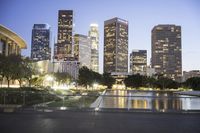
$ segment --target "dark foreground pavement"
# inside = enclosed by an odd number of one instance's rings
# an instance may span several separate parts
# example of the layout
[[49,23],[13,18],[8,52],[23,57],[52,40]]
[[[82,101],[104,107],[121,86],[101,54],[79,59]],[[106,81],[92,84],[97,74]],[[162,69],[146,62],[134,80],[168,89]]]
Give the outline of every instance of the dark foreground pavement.
[[0,116],[0,133],[200,133],[200,114],[186,114],[164,113],[109,113],[103,112],[99,113],[95,112],[70,111],[58,111],[56,112],[47,113],[37,112],[1,113]]

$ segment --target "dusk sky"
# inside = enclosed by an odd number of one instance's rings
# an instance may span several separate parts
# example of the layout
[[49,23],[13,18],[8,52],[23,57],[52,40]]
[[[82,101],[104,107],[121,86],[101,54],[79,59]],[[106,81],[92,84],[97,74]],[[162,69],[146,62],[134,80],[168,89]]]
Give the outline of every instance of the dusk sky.
[[22,52],[23,55],[30,56],[31,40],[31,35],[33,24],[40,23],[47,23],[51,26],[52,34],[52,41],[55,36],[57,39],[58,10],[73,10],[75,14],[74,18],[75,22],[75,28],[73,32],[88,35],[89,26],[91,23],[95,23],[99,24],[100,38],[100,72],[104,71],[103,70],[103,33],[104,21],[110,19],[114,17],[118,17],[129,21],[129,53],[134,49],[146,49],[148,52],[148,63],[149,65],[151,54],[151,31],[154,26],[160,24],[171,24],[180,25],[182,28],[182,60],[183,70],[189,70],[200,69],[200,60],[199,62],[200,54],[200,0],[0,0],[0,24],[1,24],[12,30],[22,37],[26,41],[28,45],[28,49]]

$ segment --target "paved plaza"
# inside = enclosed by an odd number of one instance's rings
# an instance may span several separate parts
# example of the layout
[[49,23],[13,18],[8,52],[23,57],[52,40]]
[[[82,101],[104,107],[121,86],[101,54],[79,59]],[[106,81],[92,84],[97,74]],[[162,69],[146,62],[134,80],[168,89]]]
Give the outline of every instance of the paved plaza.
[[48,112],[50,113],[45,112],[41,112],[27,111],[28,112],[5,113],[0,113],[0,132],[3,133],[200,133],[200,114],[196,113],[191,114],[185,113],[187,114],[179,113],[142,113],[130,112],[132,113],[124,112],[111,112],[100,112],[78,111],[62,111]]

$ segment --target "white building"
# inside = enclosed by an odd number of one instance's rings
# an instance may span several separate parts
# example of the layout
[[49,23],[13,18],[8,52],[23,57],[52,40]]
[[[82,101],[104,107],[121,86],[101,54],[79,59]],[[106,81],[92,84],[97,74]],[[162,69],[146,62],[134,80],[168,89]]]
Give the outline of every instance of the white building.
[[80,62],[80,67],[85,66],[90,69],[91,67],[91,51],[90,38],[89,40],[88,36],[83,35],[79,34],[75,34],[74,37],[74,56],[75,60],[76,60]]
[[77,61],[62,61],[64,62],[58,61],[60,62],[54,62],[53,64],[53,68],[54,72],[60,72],[67,73],[72,76],[74,80],[77,80],[78,79],[79,71],[79,67],[80,63]]
[[79,62],[74,60],[62,61],[56,61],[52,62],[49,60],[45,60],[43,61],[39,61],[34,63],[34,64],[38,71],[38,73],[50,73],[54,72],[67,73],[75,80],[79,79],[78,78],[79,71],[79,67],[80,63]]
[[156,68],[147,67],[146,70],[146,76],[152,77],[152,76],[156,74],[155,69]]
[[[3,56],[8,56],[12,54],[19,55],[21,55],[21,50],[25,49],[27,48],[27,44],[26,43],[18,34],[4,26],[0,24],[0,54],[5,55]],[[11,80],[10,82],[10,86],[12,87],[16,87],[16,84],[18,87],[18,81],[15,80]],[[7,88],[7,84],[8,82],[6,78],[3,78],[2,85],[3,86],[5,85]],[[0,78],[4,76],[0,75]],[[1,64],[0,66],[1,68]]]
[[96,24],[91,24],[90,26],[90,30],[88,36],[90,38],[91,50],[91,69],[96,72],[99,72],[99,36],[98,25]]
[[195,77],[200,77],[200,70],[192,70],[190,71],[186,72],[188,71],[183,71],[183,76],[182,80],[183,82],[190,78]]

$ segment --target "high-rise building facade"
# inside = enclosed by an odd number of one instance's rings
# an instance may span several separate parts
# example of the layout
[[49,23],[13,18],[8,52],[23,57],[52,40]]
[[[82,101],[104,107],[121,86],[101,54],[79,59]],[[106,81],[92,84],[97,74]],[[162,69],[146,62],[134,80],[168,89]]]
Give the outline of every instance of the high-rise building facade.
[[63,60],[67,57],[72,57],[73,53],[72,54],[73,50],[73,11],[71,10],[59,10],[58,15],[58,29],[57,44],[55,44],[55,51],[54,55],[57,60]]
[[104,72],[112,73],[113,72],[128,72],[128,21],[118,18],[114,18],[104,22]]
[[54,67],[53,72],[68,73],[73,79],[73,80],[77,80],[79,75],[79,67],[80,63],[76,60],[69,60],[65,61],[55,61],[53,65],[54,65],[53,67],[53,69]]
[[181,28],[180,26],[172,25],[156,25],[152,30],[152,67],[155,68],[156,73],[161,74],[165,76],[173,79],[177,81],[181,81],[182,73],[182,59],[181,40]]
[[88,37],[89,37],[91,42],[90,41],[91,47],[91,69],[96,72],[99,72],[99,36],[98,25],[96,24],[91,24],[90,27],[90,29]]
[[50,46],[51,42],[50,27],[48,24],[34,24],[32,31],[32,35],[31,52],[31,59],[36,60],[34,61],[49,60],[51,59],[51,51]]
[[74,58],[80,62],[80,67],[85,66],[90,69],[91,69],[91,49],[90,38],[89,40],[88,36],[83,35],[79,34],[75,34],[74,37]]
[[133,50],[131,54],[130,55],[130,72],[134,74],[137,74],[146,75],[147,65],[147,51],[145,50]]

